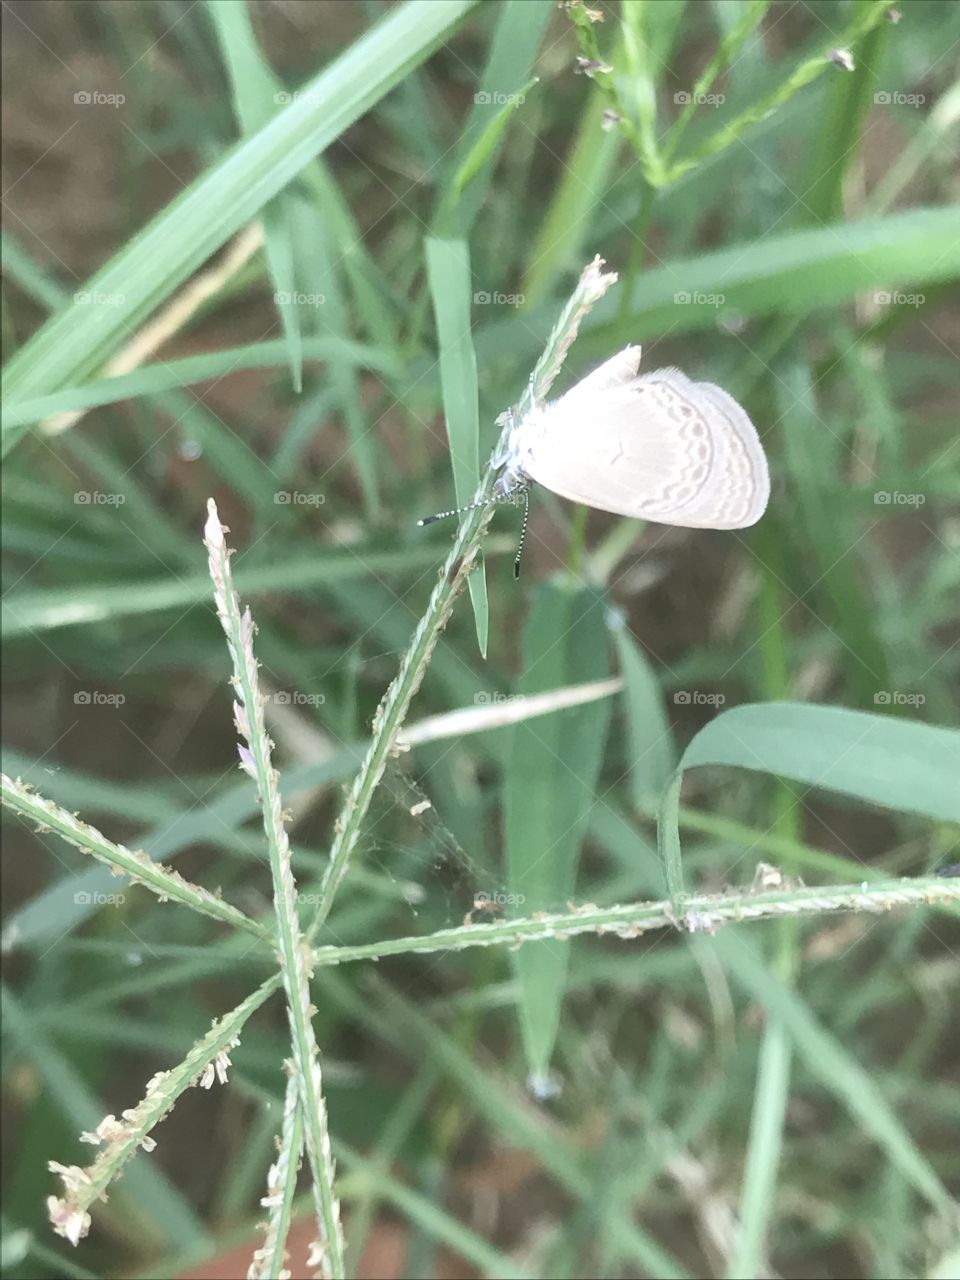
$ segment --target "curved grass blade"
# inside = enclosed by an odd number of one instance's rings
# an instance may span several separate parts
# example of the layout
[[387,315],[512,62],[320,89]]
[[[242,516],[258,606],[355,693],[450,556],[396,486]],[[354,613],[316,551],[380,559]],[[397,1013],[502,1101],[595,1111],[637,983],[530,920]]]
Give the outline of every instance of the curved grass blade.
[[[185,190],[91,279],[86,292],[122,299],[117,305],[84,307],[84,324],[78,325],[73,305],[50,320],[13,358],[7,372],[6,396],[13,399],[48,393],[89,376],[165,298],[240,227],[256,215],[297,173],[426,57],[471,8],[475,0],[410,0],[390,13],[305,86],[290,104],[254,135],[235,146],[227,155]],[[16,429],[3,438],[5,453],[23,433]]]
[[658,836],[670,900],[676,905],[683,891],[678,820],[680,790],[684,770],[701,765],[729,765],[769,773],[899,811],[947,822],[960,822],[960,790],[956,785],[960,751],[960,731],[903,719],[835,707],[784,702],[746,705],[725,711],[707,724],[690,742],[660,804]]

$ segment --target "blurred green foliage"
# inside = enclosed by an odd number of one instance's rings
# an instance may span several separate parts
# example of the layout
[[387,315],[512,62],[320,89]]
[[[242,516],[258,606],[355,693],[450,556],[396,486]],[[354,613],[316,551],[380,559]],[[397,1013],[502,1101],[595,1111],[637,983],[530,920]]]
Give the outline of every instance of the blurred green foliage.
[[[330,6],[40,1],[4,9],[8,156],[3,275],[6,772],[259,916],[270,895],[252,785],[236,772],[226,655],[211,605],[199,534],[209,493],[232,528],[237,585],[252,608],[302,888],[320,880],[342,781],[353,773],[372,713],[425,606],[449,533],[415,519],[464,499],[499,412],[518,399],[577,270],[599,252],[622,281],[587,320],[562,386],[627,341],[644,341],[644,369],[675,364],[741,398],[763,437],[775,484],[768,516],[746,535],[642,528],[537,493],[521,586],[511,576],[518,513],[498,512],[474,612],[461,602],[434,656],[413,714],[426,715],[622,671],[625,697],[494,732],[430,743],[398,759],[320,942],[362,942],[459,923],[477,895],[536,882],[537,907],[662,896],[655,800],[687,742],[718,709],[753,702],[815,702],[941,725],[957,724],[960,451],[957,447],[959,6],[911,0],[896,23],[873,1],[632,0],[559,10],[548,0],[434,0]],[[474,951],[317,972],[314,999],[353,1259],[388,1205],[405,1221],[403,1274],[445,1274],[440,1241],[488,1274],[591,1275],[949,1275],[957,1245],[944,1197],[959,1184],[955,917],[919,913],[731,929],[716,939],[573,940],[553,953]],[[136,1102],[145,1083],[270,971],[249,940],[137,890],[97,908],[116,883],[69,846],[7,827],[6,1177],[2,1266],[9,1277],[167,1274],[252,1231],[274,1138],[285,1015],[275,1001],[246,1028],[229,1091],[184,1098],[69,1258],[44,1221],[49,1159],[82,1163],[77,1132]],[[686,886],[748,885],[761,859],[809,882],[924,873],[956,857],[950,736],[914,787],[908,766],[878,775],[859,740],[840,758],[784,719],[758,772],[729,746],[690,775],[679,810]],[[136,365],[111,364],[229,238],[260,215],[266,241]],[[549,1059],[565,1086],[546,1114],[515,1086]],[[836,770],[877,783],[842,787],[881,804],[828,795]],[[467,1228],[492,1186],[497,1210],[481,1234]],[[412,816],[401,774],[434,806]],[[823,57],[850,42],[852,73]]]

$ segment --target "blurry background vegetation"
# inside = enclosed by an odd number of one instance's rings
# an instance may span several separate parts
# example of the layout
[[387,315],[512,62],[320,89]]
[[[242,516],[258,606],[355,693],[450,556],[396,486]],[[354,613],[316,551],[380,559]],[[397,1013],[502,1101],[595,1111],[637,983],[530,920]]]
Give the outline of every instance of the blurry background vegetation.
[[[230,526],[239,589],[252,605],[302,887],[317,884],[341,790],[435,579],[451,530],[415,528],[415,517],[453,505],[445,418],[469,432],[477,376],[482,457],[497,413],[517,399],[579,267],[598,251],[621,276],[569,357],[566,380],[631,340],[644,342],[644,369],[674,364],[741,397],[762,434],[775,484],[769,515],[744,536],[638,526],[537,495],[521,585],[510,573],[519,512],[498,511],[487,549],[490,632],[484,661],[468,602],[460,601],[414,706],[414,717],[624,672],[632,695],[544,719],[528,741],[500,731],[418,747],[389,772],[324,940],[367,941],[449,925],[509,882],[503,849],[550,850],[571,802],[582,817],[550,901],[583,845],[575,899],[604,903],[661,896],[653,806],[680,749],[719,707],[788,697],[956,724],[960,563],[957,298],[960,5],[920,0],[871,25],[872,4],[637,1],[568,14],[546,0],[426,5],[42,1],[4,4],[4,342],[11,369],[5,425],[5,769],[132,846],[141,846],[254,914],[268,910],[270,889],[250,784],[237,772],[224,641],[212,612],[199,534],[209,493]],[[915,1189],[917,1161],[954,1189],[960,1175],[956,918],[919,913],[750,929],[758,970],[727,963],[722,940],[574,941],[553,1062],[564,1089],[543,1106],[524,1094],[532,1034],[520,1035],[516,969],[500,950],[319,970],[314,997],[352,1261],[362,1275],[513,1274],[507,1254],[537,1275],[880,1275],[956,1274],[956,1238]],[[73,1255],[46,1227],[47,1160],[79,1161],[76,1133],[139,1099],[145,1082],[265,975],[264,959],[208,921],[130,890],[119,907],[95,902],[118,887],[58,840],[5,826],[6,969],[3,1266],[10,1276],[172,1274],[252,1235],[276,1124],[285,1015],[275,1000],[247,1028],[228,1089],[188,1093],[94,1218],[92,1237]],[[687,883],[711,891],[749,883],[760,859],[813,883],[925,872],[955,857],[956,831],[742,771],[711,769],[689,780],[682,815]],[[828,1041],[821,1074],[765,1045],[765,1122],[753,1107],[763,1023],[758,991],[769,962]],[[212,258],[213,286],[138,365],[108,366],[196,269],[282,190],[232,259]],[[273,134],[239,180],[215,167],[240,135],[255,134],[342,54],[335,94],[299,100],[303,128]],[[911,1137],[881,1151],[849,1108],[849,1061],[860,1061]],[[791,75],[863,19],[853,73],[831,66],[786,95]],[[671,157],[661,142],[719,48],[724,62]],[[136,241],[146,224],[205,173],[203,200]],[[86,282],[125,246],[114,289]],[[200,1274],[242,1275],[246,1250]],[[749,1207],[740,1202],[747,1153],[758,1163]],[[399,17],[383,48],[354,43]],[[456,320],[470,302],[476,363]],[[578,609],[577,645],[554,645]],[[754,1234],[732,1254],[741,1210]],[[437,324],[448,355],[441,392]],[[61,327],[23,347],[57,313]]]

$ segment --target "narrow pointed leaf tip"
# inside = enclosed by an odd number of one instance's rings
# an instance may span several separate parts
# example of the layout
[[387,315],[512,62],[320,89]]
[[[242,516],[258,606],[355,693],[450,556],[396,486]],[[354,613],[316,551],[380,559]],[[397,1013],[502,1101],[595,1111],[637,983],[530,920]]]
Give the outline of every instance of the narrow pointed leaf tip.
[[212,497],[207,500],[207,509],[208,513],[204,532],[205,540],[210,547],[219,549],[223,547],[225,542],[223,528],[219,520],[216,503]]

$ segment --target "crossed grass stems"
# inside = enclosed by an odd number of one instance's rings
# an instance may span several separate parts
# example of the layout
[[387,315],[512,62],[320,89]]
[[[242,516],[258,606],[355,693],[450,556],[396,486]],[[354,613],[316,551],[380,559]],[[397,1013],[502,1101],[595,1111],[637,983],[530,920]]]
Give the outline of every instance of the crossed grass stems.
[[[244,930],[275,947],[280,970],[214,1024],[177,1066],[152,1077],[142,1101],[116,1119],[112,1114],[83,1139],[101,1148],[91,1167],[49,1165],[64,1181],[64,1196],[48,1198],[53,1229],[75,1244],[90,1230],[90,1208],[139,1148],[153,1149],[152,1131],[187,1087],[226,1082],[231,1052],[247,1019],[280,987],[284,989],[291,1035],[287,1085],[277,1159],[271,1168],[262,1202],[268,1213],[264,1241],[255,1252],[249,1275],[263,1280],[281,1270],[302,1153],[306,1149],[317,1225],[309,1263],[334,1280],[345,1274],[344,1246],[322,1083],[320,1055],[313,1031],[310,983],[315,967],[414,952],[447,952],[470,947],[556,941],[588,933],[634,940],[649,931],[671,926],[690,933],[711,932],[724,923],[837,911],[883,911],[891,907],[960,900],[960,887],[934,878],[809,889],[781,880],[726,897],[695,896],[601,908],[586,903],[566,911],[442,930],[432,934],[352,946],[312,947],[345,875],[369,807],[438,640],[475,563],[494,507],[493,487],[497,470],[491,459],[455,537],[427,607],[393,681],[374,716],[371,743],[338,819],[316,914],[305,931],[298,920],[286,820],[266,729],[253,644],[255,629],[249,610],[242,611],[232,583],[229,551],[213,500],[209,502],[205,537],[215,598],[233,663],[234,714],[242,767],[257,784],[274,888],[275,927],[273,931],[142,854],[127,851],[21,784],[4,779],[4,804],[155,892]],[[548,394],[586,313],[615,280],[596,258],[585,270],[549,339],[516,413]]]

